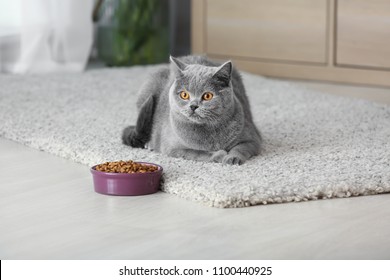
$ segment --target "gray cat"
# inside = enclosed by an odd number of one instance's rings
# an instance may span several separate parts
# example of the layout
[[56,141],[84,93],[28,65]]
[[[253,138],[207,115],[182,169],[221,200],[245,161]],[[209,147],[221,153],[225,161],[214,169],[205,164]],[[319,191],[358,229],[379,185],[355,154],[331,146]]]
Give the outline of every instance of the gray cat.
[[221,162],[225,164],[241,164],[251,157],[259,154],[261,137],[252,120],[249,104],[240,75],[233,67],[230,61],[221,65],[211,61],[202,56],[187,56],[179,59],[172,57],[170,67],[163,68],[151,76],[140,89],[137,104],[139,114],[136,125],[125,128],[122,135],[123,143],[132,147],[145,148],[146,146],[150,149],[170,156],[202,161]]

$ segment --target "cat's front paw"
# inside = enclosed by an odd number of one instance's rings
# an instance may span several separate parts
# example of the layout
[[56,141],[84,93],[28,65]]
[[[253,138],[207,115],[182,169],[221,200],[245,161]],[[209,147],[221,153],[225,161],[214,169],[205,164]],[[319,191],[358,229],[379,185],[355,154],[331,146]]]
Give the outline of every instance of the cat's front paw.
[[227,154],[222,160],[223,165],[224,164],[233,165],[240,165],[244,163],[245,161],[244,159],[236,155],[231,155]]
[[176,158],[184,157],[183,154],[183,152],[179,150],[171,150],[170,152],[169,150],[168,156]]
[[144,148],[146,142],[141,138],[137,135],[136,131],[135,126],[128,126],[123,130],[122,137],[122,143],[129,146],[136,148]]
[[214,162],[221,163],[223,159],[227,154],[228,153],[224,150],[219,150],[217,151],[212,154],[211,161]]

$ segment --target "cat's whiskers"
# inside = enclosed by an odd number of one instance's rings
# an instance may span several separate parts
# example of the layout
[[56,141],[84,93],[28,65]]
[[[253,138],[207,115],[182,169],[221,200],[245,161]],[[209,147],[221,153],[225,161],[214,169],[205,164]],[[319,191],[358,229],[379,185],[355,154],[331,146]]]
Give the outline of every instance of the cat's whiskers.
[[211,121],[216,121],[221,118],[220,117],[220,116],[213,111],[209,110],[202,110],[202,115],[206,118]]

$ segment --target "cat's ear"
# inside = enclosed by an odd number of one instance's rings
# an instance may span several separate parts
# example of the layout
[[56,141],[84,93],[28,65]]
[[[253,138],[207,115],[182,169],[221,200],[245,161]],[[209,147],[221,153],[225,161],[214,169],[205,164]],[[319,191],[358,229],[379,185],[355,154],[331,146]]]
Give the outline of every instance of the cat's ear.
[[170,59],[172,67],[171,67],[176,75],[177,76],[179,76],[186,67],[187,65],[181,61],[179,59],[172,56],[170,56]]
[[217,69],[217,70],[213,76],[213,78],[215,78],[226,86],[228,86],[231,79],[232,72],[233,68],[232,62],[231,61],[227,61]]

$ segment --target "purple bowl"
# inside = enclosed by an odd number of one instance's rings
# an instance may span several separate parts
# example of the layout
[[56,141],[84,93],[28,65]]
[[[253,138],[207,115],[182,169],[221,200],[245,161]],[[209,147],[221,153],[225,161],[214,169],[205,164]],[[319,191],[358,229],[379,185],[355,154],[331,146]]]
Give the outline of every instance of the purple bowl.
[[95,170],[97,165],[91,167],[91,171],[93,178],[94,188],[97,193],[111,195],[130,196],[145,195],[154,193],[159,190],[161,176],[164,169],[159,165],[151,163],[143,162],[136,162],[138,163],[148,165],[152,165],[158,167],[158,170],[153,172],[137,173],[108,173]]

